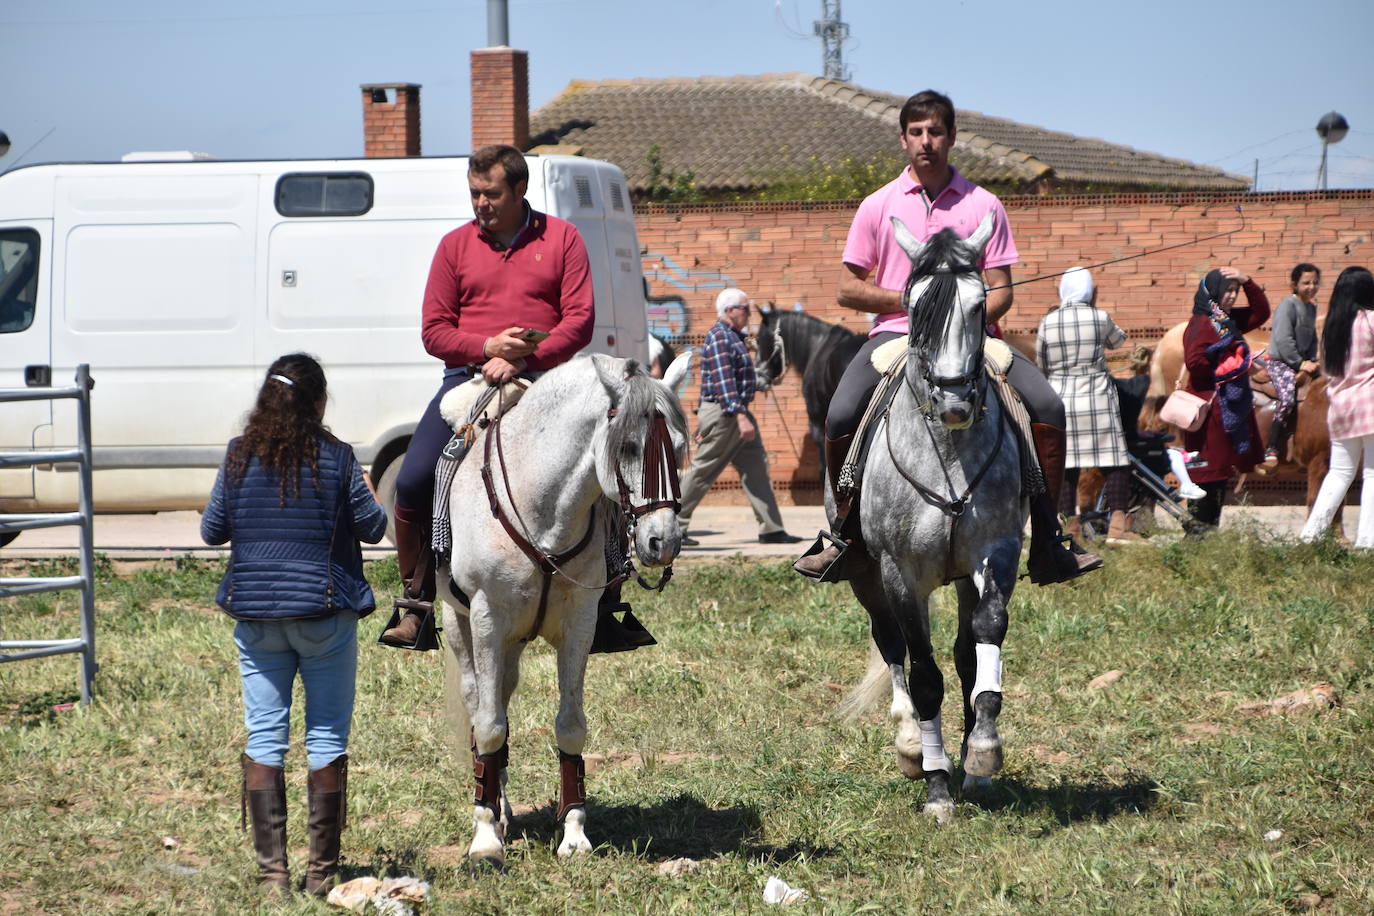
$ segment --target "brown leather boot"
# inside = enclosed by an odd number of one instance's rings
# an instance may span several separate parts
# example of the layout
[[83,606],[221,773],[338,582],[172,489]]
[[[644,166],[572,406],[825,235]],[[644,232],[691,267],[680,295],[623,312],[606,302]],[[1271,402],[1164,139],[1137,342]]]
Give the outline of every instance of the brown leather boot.
[[1037,454],[1045,482],[1045,492],[1031,501],[1031,543],[1028,556],[1027,571],[1033,583],[1043,585],[1070,580],[1103,565],[1102,557],[1084,550],[1063,534],[1059,525],[1057,508],[1064,478],[1066,432],[1062,429],[1046,424],[1032,423],[1031,427]]
[[393,518],[399,571],[404,586],[402,598],[395,601],[393,606],[406,612],[397,625],[384,631],[380,638],[382,642],[393,646],[409,648],[414,646],[426,616],[432,614],[435,585],[429,526],[413,520],[409,512],[398,506]]
[[325,897],[337,881],[342,830],[346,825],[346,794],[348,757],[345,753],[327,765],[308,774],[308,823],[309,857],[304,888],[306,895]]
[[1106,541],[1110,545],[1125,545],[1143,543],[1146,540],[1132,530],[1132,515],[1119,509],[1111,513]]
[[241,754],[241,767],[243,776],[241,801],[243,825],[245,830],[251,820],[252,837],[259,870],[259,891],[286,895],[290,890],[286,846],[286,804],[284,774],[283,768],[264,765],[252,760],[247,754]]
[[[836,503],[836,521],[832,533],[822,532],[804,555],[794,562],[793,569],[809,578],[825,581],[842,581],[847,577],[840,562],[844,553],[859,542],[858,507],[858,494],[856,490],[843,497],[839,495],[839,475],[854,438],[853,434],[833,439],[827,438],[824,445],[827,474]],[[842,549],[841,544],[849,545]]]

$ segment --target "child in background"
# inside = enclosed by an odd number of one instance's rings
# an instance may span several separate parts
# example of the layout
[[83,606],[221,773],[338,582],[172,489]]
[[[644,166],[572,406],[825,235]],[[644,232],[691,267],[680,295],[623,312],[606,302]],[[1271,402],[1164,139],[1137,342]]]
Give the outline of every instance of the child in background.
[[242,436],[231,441],[202,520],[201,536],[211,546],[231,542],[230,560],[216,600],[236,622],[234,634],[239,656],[248,739],[242,759],[244,821],[251,820],[261,890],[285,894],[290,889],[286,850],[285,754],[288,748],[292,685],[299,672],[305,691],[309,860],[304,887],[307,894],[324,896],[336,879],[346,804],[347,747],[355,694],[358,619],[374,610],[374,596],[363,574],[359,539],[376,544],[385,533],[386,516],[350,447],[330,434],[322,422],[327,399],[325,374],[316,359],[296,352],[277,359],[268,370]]

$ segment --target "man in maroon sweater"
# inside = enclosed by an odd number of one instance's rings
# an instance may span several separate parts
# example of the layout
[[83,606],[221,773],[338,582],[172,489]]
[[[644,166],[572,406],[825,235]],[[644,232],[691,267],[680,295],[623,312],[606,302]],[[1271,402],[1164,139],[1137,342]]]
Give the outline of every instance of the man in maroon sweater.
[[[444,236],[435,252],[424,297],[421,335],[426,351],[445,362],[443,383],[426,409],[409,444],[398,478],[394,524],[399,567],[406,591],[396,605],[408,611],[399,623],[383,633],[382,640],[390,645],[414,646],[424,616],[431,612],[435,588],[430,535],[435,466],[452,433],[438,411],[444,393],[480,373],[489,383],[503,383],[523,372],[537,373],[565,362],[590,342],[594,323],[593,283],[585,245],[573,224],[534,210],[525,202],[529,171],[522,153],[511,146],[487,146],[470,156],[468,178],[475,219]],[[532,343],[522,336],[527,329],[549,332],[547,338]]]

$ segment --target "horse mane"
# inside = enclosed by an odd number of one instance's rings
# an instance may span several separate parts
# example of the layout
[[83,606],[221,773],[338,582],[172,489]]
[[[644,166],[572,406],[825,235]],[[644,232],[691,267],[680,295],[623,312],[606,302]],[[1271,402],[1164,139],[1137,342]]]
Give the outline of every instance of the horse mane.
[[624,364],[624,387],[616,415],[607,429],[607,454],[618,455],[626,444],[643,445],[645,434],[644,425],[655,411],[662,413],[670,428],[686,433],[687,425],[685,414],[678,400],[662,383],[648,375],[638,361],[628,358]]
[[917,301],[909,306],[911,310],[910,334],[913,345],[922,350],[932,350],[940,341],[954,304],[959,274],[977,270],[966,242],[951,229],[945,228],[926,243],[912,265],[903,298],[908,299],[916,283],[923,278],[931,278]]

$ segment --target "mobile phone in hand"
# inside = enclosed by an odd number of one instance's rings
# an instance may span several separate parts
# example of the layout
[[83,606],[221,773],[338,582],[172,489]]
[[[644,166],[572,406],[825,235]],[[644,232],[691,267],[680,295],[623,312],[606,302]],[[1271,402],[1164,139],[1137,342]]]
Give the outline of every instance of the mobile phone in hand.
[[541,342],[550,336],[550,332],[533,328],[525,328],[519,335],[521,340],[531,343],[537,343]]

